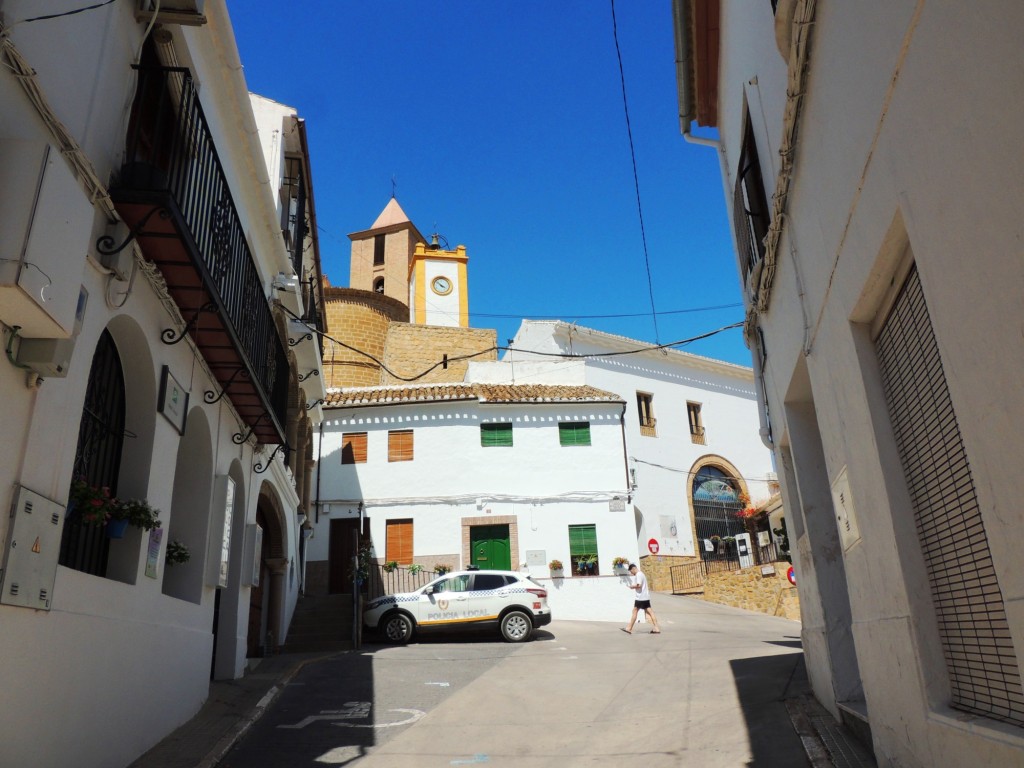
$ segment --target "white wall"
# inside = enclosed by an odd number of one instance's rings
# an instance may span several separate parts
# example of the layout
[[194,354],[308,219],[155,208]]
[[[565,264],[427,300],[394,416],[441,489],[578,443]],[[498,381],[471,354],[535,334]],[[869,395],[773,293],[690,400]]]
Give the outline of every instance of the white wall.
[[[645,555],[649,538],[658,539],[660,555],[695,555],[690,478],[700,462],[717,456],[735,466],[754,503],[769,499],[768,474],[773,471],[772,455],[758,439],[759,421],[751,369],[676,351],[656,352],[568,361],[562,365],[583,366],[587,385],[618,394],[626,402],[625,431],[631,470],[635,469],[634,505],[643,517],[637,545]],[[644,343],[557,322],[524,321],[505,360],[517,373],[517,382],[537,382],[529,366],[545,366],[529,358],[530,351],[599,354],[643,347]],[[636,392],[652,394],[657,436],[641,435]],[[686,401],[701,403],[707,444],[696,444],[691,440]],[[666,535],[664,528],[674,521],[677,536]]]
[[[1020,101],[1007,95],[1024,92],[1016,31],[1024,20],[1024,7],[1003,3],[998,12],[964,13],[962,3],[902,1],[878,4],[820,4],[813,29],[808,86],[771,304],[760,321],[769,349],[766,382],[777,444],[794,450],[796,468],[784,478],[787,518],[809,531],[799,542],[798,564],[809,673],[818,695],[835,713],[842,638],[852,634],[879,765],[1019,765],[1024,744],[1018,729],[950,710],[948,676],[938,644],[934,613],[872,346],[871,323],[884,318],[883,294],[894,278],[900,253],[909,244],[917,265],[976,489],[1018,659],[1024,643],[1024,571],[1018,565],[1023,536],[1015,478],[1023,418],[1017,383],[1024,368],[1019,327],[1024,270],[1018,257],[1022,232],[1019,201],[1024,191]],[[773,46],[768,6],[752,11],[745,2],[724,2],[722,6],[722,57],[719,119],[733,186],[745,105],[749,105],[771,200],[785,97],[785,63]],[[810,503],[814,486],[825,488],[846,467],[862,539],[845,550],[814,544],[821,506]],[[820,442],[820,467],[795,451],[806,442]]]
[[[163,594],[163,549],[159,552],[156,579],[145,574],[148,537],[131,528],[124,540],[112,544],[108,579],[57,566],[49,612],[0,605],[5,651],[0,661],[6,716],[0,724],[0,763],[14,765],[126,765],[197,712],[207,696],[212,653],[214,589],[204,582],[207,539],[192,541],[193,570],[186,600]],[[181,436],[156,409],[161,370],[165,364],[191,396],[190,418],[206,422],[200,438],[210,474],[234,473],[239,480],[238,499],[243,520],[254,521],[260,477],[251,468],[261,459],[250,446],[233,443],[240,424],[227,399],[208,405],[203,392],[221,392],[188,341],[173,345],[161,344],[161,333],[176,324],[154,282],[140,269],[131,283],[116,280],[99,267],[95,242],[104,231],[105,217],[98,208],[89,224],[70,234],[59,254],[66,263],[50,279],[84,285],[90,296],[67,378],[47,378],[39,388],[27,387],[25,371],[0,363],[0,393],[6,406],[0,416],[0,488],[8,489],[0,502],[7,509],[14,488],[21,484],[64,506],[67,498],[90,366],[96,343],[105,328],[112,330],[125,371],[129,415],[118,490],[123,496],[147,498],[159,510],[166,531],[173,529],[175,459]],[[135,21],[133,3],[119,3],[57,19],[14,25],[17,20],[39,15],[38,2],[6,0],[2,12],[13,43],[35,71],[42,93],[104,183],[121,163],[135,78],[130,66],[140,46],[145,25]],[[225,65],[236,54],[222,3],[208,3],[209,24],[186,32],[172,26],[181,59],[196,66],[204,107],[261,272],[275,275],[283,247],[272,203],[247,189],[260,189],[262,159],[246,137],[252,119],[239,70]],[[242,674],[249,591],[235,574],[230,584],[231,598],[222,604],[217,674],[230,677]],[[9,70],[0,67],[0,138],[15,137],[53,140]],[[294,510],[299,502],[280,458],[266,475],[283,510]],[[286,517],[284,551],[293,557],[296,551],[294,514]],[[25,194],[0,172],[0,200]],[[285,618],[293,608],[298,586],[286,579]],[[7,542],[10,517],[0,515],[0,540]],[[91,205],[84,189],[75,189],[76,205]],[[51,13],[81,5],[65,2],[47,10]]]
[[[519,548],[512,553],[512,568],[525,564],[528,551],[543,551],[544,567],[530,567],[530,573],[548,575],[547,562],[558,558],[569,567],[568,525],[596,524],[601,573],[612,573],[611,559],[618,556],[636,559],[636,531],[632,507],[629,503],[618,403],[494,404],[438,402],[326,410],[320,480],[321,518],[315,532],[309,559],[326,559],[329,523],[323,510],[329,504],[331,516],[349,517],[358,514],[358,500],[363,500],[378,558],[384,558],[386,519],[413,519],[415,558],[459,555],[453,566],[462,567],[462,519],[513,516],[517,521]],[[406,462],[387,462],[387,431],[413,428],[415,460]],[[367,431],[368,459],[364,464],[340,465],[340,451],[343,433]],[[513,446],[508,448],[480,447],[480,424],[487,420],[513,423]],[[558,421],[590,421],[592,446],[561,447],[559,443]],[[620,498],[623,510],[611,512],[612,498]]]

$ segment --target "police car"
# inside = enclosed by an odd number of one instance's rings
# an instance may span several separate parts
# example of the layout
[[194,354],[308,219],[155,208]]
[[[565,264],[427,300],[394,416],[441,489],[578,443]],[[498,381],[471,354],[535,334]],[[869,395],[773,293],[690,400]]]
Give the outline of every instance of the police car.
[[377,630],[391,643],[407,643],[416,632],[438,629],[451,630],[486,627],[496,627],[506,642],[524,642],[531,637],[534,629],[551,623],[551,612],[547,604],[547,589],[527,576],[513,571],[467,570],[445,574],[416,591],[380,597],[368,602],[364,614],[364,625],[371,630]]

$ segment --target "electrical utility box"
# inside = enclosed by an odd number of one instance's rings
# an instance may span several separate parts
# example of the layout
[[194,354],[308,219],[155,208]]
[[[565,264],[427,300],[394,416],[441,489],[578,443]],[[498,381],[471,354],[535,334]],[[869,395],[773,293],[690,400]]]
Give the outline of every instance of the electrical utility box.
[[50,610],[65,515],[65,509],[60,505],[24,487],[15,486],[15,495],[0,581],[0,603],[43,610]]

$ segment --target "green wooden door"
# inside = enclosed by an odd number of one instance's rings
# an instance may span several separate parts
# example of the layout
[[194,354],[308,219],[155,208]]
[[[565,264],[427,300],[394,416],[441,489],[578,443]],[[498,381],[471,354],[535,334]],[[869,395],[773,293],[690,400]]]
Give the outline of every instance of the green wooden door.
[[488,526],[471,526],[470,537],[471,564],[483,569],[511,570],[511,559],[509,529],[508,525],[490,525]]

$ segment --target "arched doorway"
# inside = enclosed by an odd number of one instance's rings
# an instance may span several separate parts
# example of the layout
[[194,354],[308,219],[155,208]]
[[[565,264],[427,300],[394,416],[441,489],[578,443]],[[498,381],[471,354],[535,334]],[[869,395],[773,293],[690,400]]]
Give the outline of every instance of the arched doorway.
[[709,462],[699,467],[692,476],[691,497],[696,538],[698,542],[718,537],[722,539],[739,535],[745,531],[743,520],[736,514],[746,507],[745,493],[740,479],[723,465]]
[[257,504],[256,523],[262,532],[262,542],[259,554],[259,583],[252,586],[250,593],[249,616],[247,638],[247,654],[248,658],[259,657],[276,651],[280,642],[285,584],[288,562],[285,556],[285,540],[279,504],[273,491],[268,485],[263,486]]

